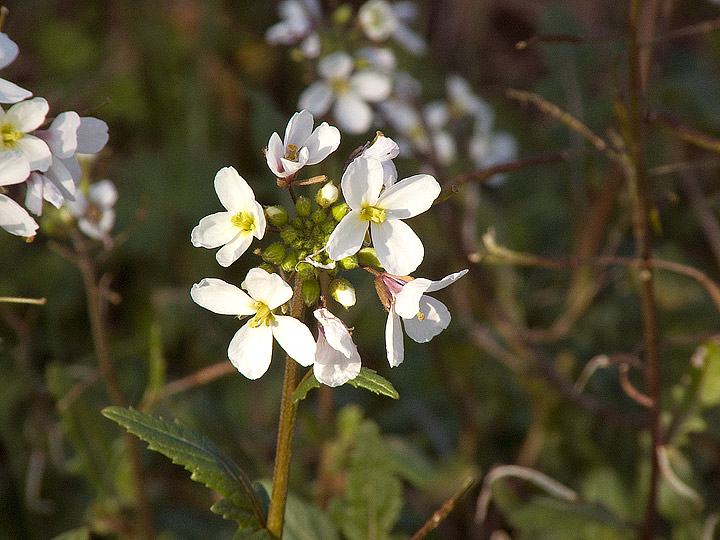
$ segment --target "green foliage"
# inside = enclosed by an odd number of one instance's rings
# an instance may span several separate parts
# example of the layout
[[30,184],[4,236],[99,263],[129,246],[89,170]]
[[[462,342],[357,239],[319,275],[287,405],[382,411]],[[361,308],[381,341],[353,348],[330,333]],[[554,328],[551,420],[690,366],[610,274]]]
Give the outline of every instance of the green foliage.
[[53,538],[52,540],[90,540],[90,532],[87,528],[83,527],[83,528],[74,529],[61,534]]
[[[346,383],[357,388],[364,388],[376,394],[386,396],[395,399],[399,399],[399,394],[390,382],[373,370],[368,368],[362,367],[360,373],[356,377]],[[311,371],[297,387],[293,394],[293,400],[295,403],[306,398],[308,392],[314,388],[318,388],[322,385],[315,377]]]
[[172,459],[173,463],[180,464],[192,473],[190,478],[201,483],[223,495],[226,498],[213,506],[213,511],[237,522],[241,530],[248,529],[248,533],[255,535],[263,530],[266,519],[267,495],[261,485],[252,483],[245,473],[208,438],[176,422],[170,422],[142,413],[131,408],[109,407],[103,410],[103,415],[123,426],[129,431],[148,443],[148,447]]

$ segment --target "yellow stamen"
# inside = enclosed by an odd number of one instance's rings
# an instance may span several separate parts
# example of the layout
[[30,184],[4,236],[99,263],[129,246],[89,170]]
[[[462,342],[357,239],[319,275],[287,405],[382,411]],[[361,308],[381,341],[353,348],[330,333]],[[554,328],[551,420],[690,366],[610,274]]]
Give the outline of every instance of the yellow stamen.
[[231,223],[235,226],[245,231],[252,231],[255,227],[255,223],[254,218],[251,214],[247,214],[241,211],[236,214],[236,215],[231,217]]
[[341,95],[345,94],[350,90],[350,86],[348,80],[344,78],[335,78],[330,81],[330,85],[333,90],[337,95]]
[[261,302],[256,302],[255,306],[257,310],[256,314],[248,321],[248,325],[252,328],[257,328],[264,324],[265,326],[269,326],[274,321],[274,317],[269,307],[265,304]]
[[380,208],[372,206],[365,206],[360,210],[360,214],[363,219],[377,223],[381,223],[385,221],[385,209]]
[[2,138],[2,146],[5,148],[13,147],[14,143],[22,139],[26,135],[22,131],[16,130],[9,124],[5,124],[0,127],[0,135]]
[[284,157],[289,160],[295,162],[299,161],[298,160],[299,148],[295,145],[291,144],[287,146],[287,150]]
[[417,316],[419,321],[422,322],[424,320],[425,316],[422,312],[418,312]]

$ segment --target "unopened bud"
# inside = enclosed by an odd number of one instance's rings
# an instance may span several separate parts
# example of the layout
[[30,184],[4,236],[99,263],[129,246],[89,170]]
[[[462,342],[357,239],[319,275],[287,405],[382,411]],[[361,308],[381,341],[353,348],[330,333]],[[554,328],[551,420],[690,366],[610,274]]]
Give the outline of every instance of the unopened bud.
[[269,263],[276,264],[280,264],[283,260],[285,256],[286,246],[282,243],[278,243],[270,244],[264,251],[262,257],[264,261]]
[[339,222],[346,214],[350,212],[350,208],[346,203],[342,203],[332,207],[332,214],[334,219]]
[[290,250],[286,255],[281,264],[284,271],[289,272],[293,271],[297,263],[297,257],[294,251]]
[[318,191],[315,198],[317,203],[323,208],[326,208],[336,202],[338,198],[339,193],[338,189],[332,182],[328,182]]
[[301,291],[304,303],[309,307],[313,305],[318,301],[320,293],[320,288],[318,282],[314,279],[308,279],[303,281]]
[[271,274],[274,273],[275,270],[272,265],[265,263],[262,264],[257,267],[266,271],[266,272]]
[[374,248],[368,247],[364,247],[359,250],[356,255],[359,264],[363,266],[379,268],[381,269],[383,268],[375,252]]
[[319,224],[324,222],[326,217],[326,214],[324,209],[323,208],[319,208],[312,212],[311,217],[312,221],[316,224]]
[[293,243],[297,238],[298,234],[297,230],[291,227],[288,227],[281,230],[280,235],[283,241],[288,245]]
[[270,206],[265,208],[265,213],[270,224],[277,227],[281,227],[287,224],[288,220],[288,214],[285,208],[281,206]]
[[299,262],[296,267],[298,274],[302,280],[306,280],[314,277],[314,273],[315,275],[314,269],[312,265],[306,262]]
[[300,216],[304,217],[309,216],[312,210],[312,201],[307,197],[303,196],[299,196],[297,199],[295,204],[297,213]]
[[339,303],[345,307],[348,308],[352,306],[356,303],[356,295],[354,287],[350,282],[343,278],[335,278],[330,283],[329,288],[331,296]]
[[354,256],[348,256],[339,261],[340,265],[347,270],[351,270],[359,266],[357,258]]

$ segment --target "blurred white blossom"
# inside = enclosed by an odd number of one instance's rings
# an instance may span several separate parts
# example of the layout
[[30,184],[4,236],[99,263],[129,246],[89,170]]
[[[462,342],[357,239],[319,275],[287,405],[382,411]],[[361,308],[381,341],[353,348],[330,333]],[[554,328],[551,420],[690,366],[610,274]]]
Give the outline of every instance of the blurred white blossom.
[[283,0],[277,7],[282,20],[269,28],[266,32],[266,39],[269,44],[294,45],[299,44],[306,57],[315,58],[321,53],[321,42],[316,30],[322,19],[322,9],[318,0]]
[[[32,96],[31,92],[22,88],[11,82],[0,78],[0,103],[16,103]],[[17,56],[19,51],[18,46],[4,33],[0,33],[0,70],[13,62]]]

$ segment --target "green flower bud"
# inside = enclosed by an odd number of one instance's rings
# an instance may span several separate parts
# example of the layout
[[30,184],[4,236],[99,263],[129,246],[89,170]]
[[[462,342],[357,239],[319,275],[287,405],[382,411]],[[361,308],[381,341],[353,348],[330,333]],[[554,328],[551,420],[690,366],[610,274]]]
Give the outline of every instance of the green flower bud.
[[324,210],[325,209],[319,208],[312,212],[311,217],[312,220],[314,224],[319,224],[324,222],[326,217],[326,215]]
[[309,216],[312,210],[312,202],[309,198],[304,196],[301,196],[297,198],[295,206],[296,206],[296,210],[298,215],[304,217]]
[[303,281],[301,291],[304,303],[309,307],[313,305],[318,301],[320,294],[320,288],[318,282],[314,279],[308,279]]
[[287,227],[281,230],[280,235],[282,239],[285,243],[289,245],[293,243],[297,238],[298,234],[297,230],[291,227]]
[[294,270],[298,260],[297,256],[294,251],[290,250],[286,255],[281,264],[282,269],[287,272],[291,272]]
[[354,288],[350,282],[343,278],[335,278],[330,283],[329,288],[331,296],[339,303],[345,307],[348,308],[356,303],[356,296]]
[[260,265],[259,264],[258,268],[262,269],[271,274],[275,272],[275,270],[273,266],[270,264],[264,263]]
[[350,212],[350,207],[345,203],[341,203],[332,207],[332,214],[334,219],[339,222],[346,214]]
[[282,227],[286,225],[288,221],[288,214],[285,208],[281,206],[270,206],[265,208],[265,213],[270,224],[277,227]]
[[290,222],[291,227],[298,230],[298,231],[303,229],[303,222],[302,218],[298,217],[294,217]]
[[297,268],[298,274],[301,279],[305,280],[313,278],[315,274],[314,267],[310,264],[306,262],[301,262],[297,264]]
[[307,217],[303,221],[305,229],[309,231],[315,228],[315,223],[311,218]]
[[351,270],[359,266],[358,261],[356,256],[348,256],[339,261],[339,263],[343,268],[347,270]]
[[360,265],[365,266],[378,268],[382,269],[383,268],[375,252],[374,248],[368,247],[364,247],[359,250],[356,255],[358,261]]
[[274,243],[267,247],[264,251],[262,257],[264,261],[270,263],[275,264],[279,264],[284,260],[286,248],[285,244],[278,242],[279,243]]
[[323,209],[328,207],[337,201],[339,192],[337,187],[331,182],[327,182],[316,194],[315,200]]
[[333,219],[333,221],[325,221],[322,225],[322,230],[324,234],[331,234],[334,229],[336,224]]

